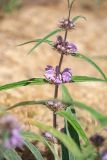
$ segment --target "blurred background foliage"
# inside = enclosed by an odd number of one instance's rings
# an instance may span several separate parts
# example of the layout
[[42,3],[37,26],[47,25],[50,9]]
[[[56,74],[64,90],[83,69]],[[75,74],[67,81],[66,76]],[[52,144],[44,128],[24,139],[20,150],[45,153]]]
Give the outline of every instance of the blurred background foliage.
[[[34,3],[36,4],[47,5],[59,3],[62,3],[62,0],[50,0],[52,1],[48,0],[0,0],[0,10],[7,11],[5,12],[10,12],[15,9],[19,9],[20,7],[25,5],[26,4],[30,4]],[[103,2],[107,0],[89,0],[91,1],[87,0],[77,0],[80,4],[82,8],[91,9],[96,9],[94,8],[98,7],[103,3],[105,3]]]
[[0,8],[5,11],[7,12],[11,12],[12,10],[20,7],[22,3],[22,0],[0,0]]

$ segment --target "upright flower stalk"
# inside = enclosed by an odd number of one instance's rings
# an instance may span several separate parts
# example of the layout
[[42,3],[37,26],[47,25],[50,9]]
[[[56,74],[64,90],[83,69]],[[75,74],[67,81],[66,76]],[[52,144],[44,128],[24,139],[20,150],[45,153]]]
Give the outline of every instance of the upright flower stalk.
[[[65,55],[71,51],[71,53],[77,52],[75,51],[77,50],[76,46],[70,43],[66,42],[67,38],[68,30],[70,30],[74,28],[74,24],[73,23],[70,19],[70,15],[72,6],[74,1],[72,1],[71,5],[69,1],[69,0],[68,1],[68,18],[61,21],[59,25],[59,27],[65,30],[64,40],[61,36],[59,36],[60,46],[59,44],[57,45],[54,47],[58,49],[58,45],[59,45],[59,51],[61,54],[58,66],[59,70],[59,72],[61,72],[61,68],[64,56],[65,53]],[[54,111],[53,114],[53,127],[56,128],[57,128],[57,117]],[[54,99],[57,99],[58,95],[58,93],[59,85],[57,84],[55,84]],[[69,73],[72,75],[72,74],[70,71]],[[61,45],[62,43],[62,47]],[[57,39],[58,41],[58,38]],[[66,78],[66,75],[65,76]],[[68,81],[69,83],[69,80]]]

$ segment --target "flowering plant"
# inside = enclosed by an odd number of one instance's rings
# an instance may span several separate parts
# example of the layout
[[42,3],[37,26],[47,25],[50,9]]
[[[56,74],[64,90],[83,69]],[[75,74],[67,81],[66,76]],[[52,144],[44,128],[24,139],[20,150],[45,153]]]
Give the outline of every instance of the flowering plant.
[[[42,39],[38,39],[21,44],[24,45],[32,42],[36,43],[29,53],[30,53],[44,42],[50,45],[54,49],[56,53],[60,54],[59,63],[54,67],[49,64],[46,67],[44,73],[44,78],[32,78],[28,80],[25,80],[0,86],[0,90],[6,90],[18,87],[26,86],[31,85],[38,85],[49,84],[55,87],[54,95],[52,99],[44,100],[30,101],[26,101],[15,104],[7,108],[6,111],[17,107],[29,105],[38,105],[40,104],[45,106],[50,109],[53,113],[53,125],[51,127],[33,120],[31,121],[32,125],[36,126],[45,132],[41,136],[34,133],[25,131],[20,133],[19,126],[15,125],[16,121],[12,122],[12,120],[9,116],[8,118],[0,122],[4,124],[11,123],[8,127],[8,134],[11,135],[10,139],[6,139],[4,145],[9,148],[6,159],[10,159],[8,158],[10,154],[16,156],[18,160],[22,160],[16,152],[12,150],[16,147],[21,147],[24,145],[28,147],[31,151],[35,157],[35,158],[39,160],[44,160],[42,155],[37,148],[37,147],[32,144],[31,141],[40,141],[46,145],[50,149],[53,154],[55,160],[61,160],[59,159],[66,160],[95,160],[102,157],[100,156],[106,153],[100,155],[100,153],[97,149],[99,148],[100,144],[104,142],[103,138],[97,135],[96,135],[89,140],[87,136],[79,122],[76,116],[76,107],[83,109],[87,111],[93,115],[103,128],[107,123],[107,117],[98,112],[91,107],[81,102],[74,100],[71,96],[68,90],[65,85],[67,83],[71,83],[69,84],[80,82],[103,82],[107,83],[107,77],[100,67],[92,60],[86,56],[78,52],[78,47],[73,43],[67,40],[69,31],[73,31],[76,26],[76,22],[81,18],[85,19],[86,18],[81,16],[71,17],[71,10],[73,5],[73,1],[68,0],[68,14],[67,18],[61,20],[58,25],[59,28],[50,33],[43,38]],[[63,71],[61,70],[64,56],[66,56],[83,59],[90,64],[101,74],[102,78],[93,77],[87,76],[77,76],[73,75],[71,68],[67,66]],[[58,115],[64,118],[63,128],[58,129],[59,125],[57,121]],[[64,38],[60,33],[57,37],[55,43],[49,39],[54,35],[61,32],[64,32]],[[62,98],[58,98],[58,92],[61,85]],[[12,156],[11,156],[11,160],[14,160]],[[93,143],[91,144],[90,140]]]

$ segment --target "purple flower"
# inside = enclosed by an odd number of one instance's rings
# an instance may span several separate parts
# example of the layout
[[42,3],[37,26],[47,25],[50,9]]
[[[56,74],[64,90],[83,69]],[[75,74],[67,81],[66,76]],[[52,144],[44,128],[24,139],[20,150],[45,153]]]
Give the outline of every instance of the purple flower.
[[48,65],[47,66],[45,69],[45,74],[44,74],[47,80],[48,80],[52,83],[59,84],[63,83],[62,82],[61,74],[59,72],[59,68],[60,67],[56,66],[55,70],[52,66]]
[[70,54],[76,54],[77,50],[77,49],[76,45],[70,42],[66,41],[62,38],[63,37],[59,35],[57,38],[56,43],[55,41],[54,47],[59,53],[67,55]]
[[1,122],[0,122],[2,126],[2,130],[3,130],[2,132],[4,137],[3,138],[3,144],[5,148],[11,148],[22,147],[23,143],[23,140],[20,133],[20,128],[18,123],[16,119],[14,119],[16,118],[10,115],[6,115],[1,118]]
[[62,72],[62,81],[66,83],[66,82],[70,82],[71,80],[72,74],[71,69],[67,68],[63,70],[65,71]]
[[65,70],[61,73],[59,70],[59,68],[57,65],[55,69],[51,66],[49,64],[45,69],[45,74],[44,74],[47,80],[51,82],[51,83],[58,84],[58,85],[62,83],[66,83],[71,81],[72,73],[71,74],[71,69],[68,68],[64,69]]
[[62,78],[60,73],[58,76],[56,76],[54,83],[57,84],[61,84],[62,82]]
[[50,82],[55,81],[54,75],[55,73],[55,71],[53,67],[49,65],[47,65],[47,67],[45,69],[45,75],[46,79],[52,81]]
[[8,149],[13,148],[20,147],[18,148],[22,147],[23,143],[23,140],[20,134],[20,130],[18,129],[14,129],[10,131],[11,132],[7,134],[9,134],[9,136],[6,140],[5,138],[4,144],[5,148],[10,148]]
[[67,49],[69,50],[69,53],[76,53],[77,52],[77,48],[75,44],[72,43],[68,43]]

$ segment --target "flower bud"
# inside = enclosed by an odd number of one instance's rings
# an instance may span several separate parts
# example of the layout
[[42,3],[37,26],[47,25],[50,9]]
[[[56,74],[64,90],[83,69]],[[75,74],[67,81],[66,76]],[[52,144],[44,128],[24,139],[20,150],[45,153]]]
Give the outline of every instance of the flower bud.
[[64,19],[60,21],[58,26],[60,26],[58,27],[66,30],[69,30],[74,29],[75,25],[74,24],[71,20],[67,19]]
[[106,139],[102,136],[98,134],[96,134],[92,136],[91,135],[90,140],[95,147],[101,147],[103,144],[105,140]]
[[59,101],[57,100],[49,100],[47,103],[47,107],[53,111],[54,112],[56,112],[64,109],[65,107],[66,106]]
[[43,135],[44,139],[45,138],[49,141],[53,143],[58,143],[57,137],[56,139],[52,134],[48,132],[44,132]]

